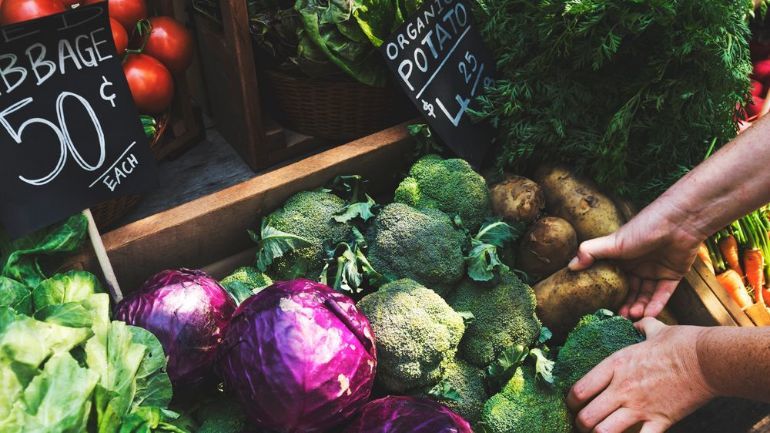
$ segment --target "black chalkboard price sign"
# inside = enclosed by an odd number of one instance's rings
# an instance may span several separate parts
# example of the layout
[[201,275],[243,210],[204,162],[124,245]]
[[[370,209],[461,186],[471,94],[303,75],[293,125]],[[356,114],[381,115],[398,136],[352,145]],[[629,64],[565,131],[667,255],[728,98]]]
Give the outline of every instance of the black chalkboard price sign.
[[35,20],[0,28],[0,222],[11,235],[18,236],[55,222],[102,201],[122,195],[143,192],[157,183],[155,164],[111,37],[106,2]]
[[426,0],[419,9],[382,44],[380,49],[396,79],[439,136],[454,152],[478,166],[482,161],[491,144],[494,129],[487,123],[472,122],[467,110],[472,107],[485,86],[492,84],[495,71],[495,63],[473,22],[470,5],[464,0]]

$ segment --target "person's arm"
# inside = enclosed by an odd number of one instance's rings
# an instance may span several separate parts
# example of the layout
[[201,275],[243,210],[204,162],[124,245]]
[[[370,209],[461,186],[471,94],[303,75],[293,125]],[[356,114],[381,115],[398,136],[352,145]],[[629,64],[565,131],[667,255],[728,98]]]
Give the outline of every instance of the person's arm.
[[731,222],[770,201],[770,119],[762,119],[689,173],[612,235],[586,241],[581,244],[576,257],[569,265],[572,270],[581,270],[589,267],[598,259],[615,260],[629,273],[631,281],[631,289],[626,305],[619,311],[622,315],[636,319],[646,316],[655,316],[661,311],[681,279],[693,263],[699,246],[706,238]]
[[770,402],[770,375],[766,374],[770,369],[770,327],[741,328],[735,327],[714,327],[705,329],[698,339],[696,348],[700,369],[708,384],[719,396],[735,397]]

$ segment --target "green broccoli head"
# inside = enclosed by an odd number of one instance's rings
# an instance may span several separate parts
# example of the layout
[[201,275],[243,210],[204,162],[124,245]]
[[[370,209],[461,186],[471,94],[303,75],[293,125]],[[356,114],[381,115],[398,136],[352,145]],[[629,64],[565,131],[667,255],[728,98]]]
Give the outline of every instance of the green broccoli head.
[[438,209],[451,215],[456,214],[460,216],[465,226],[472,230],[476,230],[490,212],[490,201],[489,190],[483,177],[474,171],[467,161],[463,159],[443,159],[436,155],[427,155],[416,162],[410,170],[409,177],[405,178],[396,190],[394,200],[420,209],[427,208]]
[[435,292],[412,280],[402,279],[383,285],[378,291],[365,296],[359,301],[358,306],[369,320],[375,336],[378,358],[377,380],[387,390],[400,393],[411,389],[435,385],[441,379],[444,367],[453,359],[465,329],[463,318],[456,312]]
[[541,325],[535,314],[537,303],[533,290],[510,271],[503,271],[498,278],[488,283],[477,282],[467,279],[461,283],[457,289],[449,298],[449,303],[455,311],[468,311],[474,315],[474,320],[469,326],[460,345],[460,356],[478,367],[485,367],[497,358],[503,350],[518,345],[529,347],[539,336]]
[[335,245],[340,242],[347,240],[351,235],[351,226],[335,221],[333,216],[345,210],[346,202],[334,194],[320,191],[305,191],[296,194],[286,201],[281,209],[275,211],[267,217],[270,225],[278,230],[301,237],[309,241],[309,245],[295,249],[280,257],[276,258],[268,270],[269,274],[277,280],[289,280],[297,278],[306,278],[315,279],[320,275],[324,265],[324,252],[323,245],[324,241],[330,242]]
[[221,280],[220,283],[225,289],[235,300],[239,304],[252,295],[271,285],[273,282],[270,277],[253,267],[248,266],[236,269],[233,273]]
[[613,315],[608,310],[601,310],[595,314],[584,316],[569,334],[557,357],[555,368],[556,378],[561,388],[566,392],[579,380],[589,372],[603,360],[622,348],[644,341],[644,337],[635,329],[631,321],[622,317]]
[[457,230],[448,216],[439,210],[432,209],[418,210],[405,204],[395,203],[384,207],[376,218],[367,235],[369,249],[367,255],[375,270],[391,278],[410,278],[432,289],[442,295],[448,292],[465,274],[465,264],[462,250],[466,239],[464,234]]
[[486,389],[484,371],[456,357],[454,360],[446,365],[443,377],[439,383],[431,387],[424,387],[418,395],[433,399],[443,404],[459,414],[473,425],[480,420],[481,415],[484,404],[489,397]]
[[551,386],[537,379],[532,367],[526,366],[519,368],[501,392],[491,397],[484,406],[482,413],[479,431],[486,433],[518,433],[529,432],[570,433],[572,429],[571,416],[561,394]]

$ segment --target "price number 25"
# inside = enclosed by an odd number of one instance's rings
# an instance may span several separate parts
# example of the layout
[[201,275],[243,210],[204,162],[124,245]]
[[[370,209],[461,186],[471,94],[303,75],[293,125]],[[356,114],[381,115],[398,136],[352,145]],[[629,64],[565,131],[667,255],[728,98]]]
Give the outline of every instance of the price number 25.
[[459,106],[456,114],[452,115],[439,98],[436,98],[436,103],[453,125],[457,127],[468,108],[472,100],[478,92],[480,83],[485,87],[493,85],[493,79],[489,77],[484,77],[485,64],[478,61],[476,57],[470,51],[466,51],[464,58],[459,61],[458,66],[458,70],[462,77],[466,85],[471,87],[469,97],[464,97],[458,93],[455,95],[455,99]]
[[[56,109],[58,125],[48,120],[41,118],[32,118],[21,124],[18,128],[14,128],[8,120],[8,116],[20,110],[33,102],[33,98],[29,97],[19,101],[0,112],[0,123],[17,144],[22,144],[22,137],[29,126],[39,125],[49,128],[59,140],[58,145],[59,158],[55,166],[47,175],[39,178],[29,178],[19,175],[19,179],[30,185],[41,186],[48,184],[58,176],[64,168],[67,159],[69,155],[83,169],[90,172],[97,170],[103,165],[106,155],[104,133],[98,118],[91,104],[83,97],[71,92],[62,92],[56,100]],[[77,149],[71,138],[64,114],[64,103],[68,98],[72,98],[81,104],[86,111],[94,125],[98,136],[99,154],[98,160],[93,164],[87,162]]]

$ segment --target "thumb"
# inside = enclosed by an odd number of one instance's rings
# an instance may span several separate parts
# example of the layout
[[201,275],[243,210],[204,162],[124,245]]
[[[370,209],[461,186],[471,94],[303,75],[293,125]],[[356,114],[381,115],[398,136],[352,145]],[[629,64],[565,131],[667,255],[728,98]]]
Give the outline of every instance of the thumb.
[[613,257],[615,249],[615,234],[610,235],[585,241],[580,244],[576,257],[571,260],[568,266],[570,270],[575,271],[583,270],[590,267],[595,261]]
[[659,331],[667,326],[655,318],[649,317],[645,317],[639,321],[634,324],[634,327],[648,339],[655,336]]

